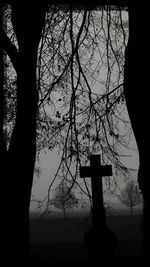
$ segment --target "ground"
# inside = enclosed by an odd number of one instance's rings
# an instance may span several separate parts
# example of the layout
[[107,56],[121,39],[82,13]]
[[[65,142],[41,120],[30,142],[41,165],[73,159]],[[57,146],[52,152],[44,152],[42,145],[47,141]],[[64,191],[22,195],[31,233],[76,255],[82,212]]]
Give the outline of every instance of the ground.
[[117,266],[136,266],[139,264],[143,266],[142,257],[142,217],[138,215],[134,216],[111,216],[107,217],[107,223],[110,229],[116,234],[118,241],[118,247],[114,251],[113,256],[108,249],[106,250],[99,249],[88,252],[84,247],[83,242],[84,231],[86,230],[87,224],[84,224],[85,218],[70,218],[62,219],[58,218],[40,219],[31,219],[30,224],[30,243],[31,251],[32,255],[37,262],[42,262],[42,267],[44,263],[49,265],[47,266],[55,266],[64,264],[66,266],[86,266],[90,263],[97,262],[101,263],[105,260],[105,263]]

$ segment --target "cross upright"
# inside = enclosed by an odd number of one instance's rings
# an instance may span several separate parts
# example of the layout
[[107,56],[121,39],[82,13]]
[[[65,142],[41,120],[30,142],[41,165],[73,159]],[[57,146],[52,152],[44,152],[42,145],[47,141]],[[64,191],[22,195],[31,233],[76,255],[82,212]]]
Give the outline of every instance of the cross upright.
[[100,155],[91,155],[90,158],[90,166],[80,167],[80,177],[82,178],[91,177],[92,200],[92,219],[93,227],[98,228],[101,226],[101,227],[105,227],[106,225],[105,211],[103,201],[103,192],[102,181],[102,177],[107,176],[111,176],[112,174],[112,166],[110,165],[101,166],[101,159]]

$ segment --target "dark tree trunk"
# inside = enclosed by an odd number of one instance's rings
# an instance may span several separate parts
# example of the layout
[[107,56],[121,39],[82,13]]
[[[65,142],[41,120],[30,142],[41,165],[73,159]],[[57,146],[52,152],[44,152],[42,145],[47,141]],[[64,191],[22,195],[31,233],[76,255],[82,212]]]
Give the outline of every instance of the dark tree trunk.
[[6,239],[7,227],[5,227],[7,222],[7,206],[5,205],[7,202],[7,196],[6,198],[7,192],[8,182],[5,178],[6,166],[6,147],[5,140],[3,132],[4,112],[4,93],[3,89],[4,75],[4,41],[2,37],[2,15],[3,5],[4,1],[1,1],[0,4],[0,168],[1,196],[1,231],[3,235],[1,233],[1,249],[2,247],[1,254],[1,261],[4,262],[5,258],[4,254],[6,253],[5,249],[6,245]]
[[30,198],[32,186],[34,168],[36,155],[36,118],[38,103],[38,94],[36,86],[36,76],[37,56],[37,52],[43,26],[45,19],[45,7],[39,5],[39,1],[31,1],[29,6],[27,1],[12,1],[12,21],[19,47],[16,65],[17,79],[17,103],[16,120],[10,143],[9,149],[7,153],[7,177],[9,189],[8,188],[9,206],[9,214],[10,222],[8,232],[9,253],[11,254],[11,259],[13,263],[18,266],[22,266],[22,262],[28,264],[29,258],[29,212]]
[[31,58],[26,50],[22,56],[20,56],[22,60],[21,62],[20,69],[17,74],[17,113],[16,122],[12,136],[8,153],[8,165],[9,167],[8,172],[11,188],[10,186],[11,191],[10,194],[12,198],[12,203],[14,207],[12,211],[13,214],[15,209],[15,216],[11,214],[14,217],[12,225],[12,238],[16,245],[16,251],[20,250],[19,251],[19,255],[23,257],[27,251],[28,254],[29,238],[29,211],[30,197],[32,185],[33,175],[36,153],[36,115],[38,99],[36,88],[36,84],[35,73],[36,70],[35,65],[35,59],[34,54]]
[[148,157],[149,151],[149,95],[148,85],[149,69],[149,62],[146,61],[149,59],[149,28],[147,7],[141,5],[132,7],[129,6],[129,39],[125,57],[125,66],[124,89],[127,106],[133,129],[137,143],[139,154],[139,160],[140,162],[138,174],[138,180],[140,188],[142,191],[144,202],[143,227],[144,225],[144,251],[146,254],[147,248],[147,243],[149,236],[149,203],[149,155]]
[[[2,16],[3,12],[2,13],[3,5],[1,1],[0,6],[0,153],[4,156],[0,158],[4,160],[6,154],[6,150],[5,139],[3,134],[3,130],[4,114],[4,94],[3,90],[4,74],[4,44],[2,36],[2,24],[3,24],[2,20]],[[5,165],[1,164],[2,167]]]

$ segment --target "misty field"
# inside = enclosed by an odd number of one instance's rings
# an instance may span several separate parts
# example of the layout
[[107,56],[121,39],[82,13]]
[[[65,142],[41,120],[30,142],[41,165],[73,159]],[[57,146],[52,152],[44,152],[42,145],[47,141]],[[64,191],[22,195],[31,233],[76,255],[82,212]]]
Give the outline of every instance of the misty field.
[[[86,218],[80,217],[70,218],[60,218],[38,219],[30,219],[30,245],[32,254],[40,260],[45,261],[51,262],[57,264],[64,262],[74,264],[80,261],[84,263],[88,260],[88,256],[87,252],[84,248],[83,243],[83,239],[84,233],[89,225],[89,222],[85,221]],[[129,263],[139,261],[142,251],[142,217],[139,215],[133,216],[129,216],[108,216],[107,221],[108,227],[116,234],[118,241],[118,246],[115,251],[115,260],[119,265],[121,261]]]

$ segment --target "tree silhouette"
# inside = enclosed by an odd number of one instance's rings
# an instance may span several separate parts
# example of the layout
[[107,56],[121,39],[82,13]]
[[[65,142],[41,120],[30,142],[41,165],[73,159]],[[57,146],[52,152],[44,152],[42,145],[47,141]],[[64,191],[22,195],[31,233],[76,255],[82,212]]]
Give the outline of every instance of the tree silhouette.
[[[149,56],[149,52],[147,40],[148,22],[148,14],[145,6],[142,6],[142,10],[137,6],[129,5],[129,39],[125,57],[125,64],[124,87],[124,91],[128,110],[132,126],[135,136],[137,143],[139,154],[139,161],[138,180],[139,184],[143,197],[144,204],[143,215],[143,222],[144,244],[144,252],[147,259],[149,258],[149,238],[150,234],[149,225],[149,179],[147,179],[149,171],[149,165],[147,153],[148,147],[148,140],[149,132],[147,124],[147,117],[149,106],[149,100],[145,97],[145,93],[142,93],[142,89],[146,91],[147,89],[147,84],[148,70],[142,67],[146,65],[146,60]],[[142,39],[140,33],[140,32],[142,32]],[[141,19],[139,20],[139,15]]]
[[[11,60],[17,76],[16,83],[16,106],[15,123],[12,132],[9,144],[10,145],[4,148],[7,149],[6,160],[7,167],[5,171],[5,179],[9,181],[8,195],[15,205],[21,200],[18,214],[17,208],[9,213],[9,216],[14,218],[8,230],[8,236],[10,240],[13,240],[13,251],[9,251],[13,256],[16,264],[19,264],[19,257],[28,262],[29,250],[29,210],[30,198],[33,176],[34,167],[36,152],[36,117],[38,100],[38,96],[36,88],[36,75],[37,53],[38,45],[40,40],[42,28],[45,20],[45,8],[38,5],[40,3],[33,1],[30,2],[30,9],[25,0],[21,3],[18,1],[8,1],[11,5],[11,20],[15,34],[17,39],[18,47],[13,43],[11,41],[7,32],[7,25],[5,24],[6,27],[2,27],[1,32],[3,40],[3,48]],[[2,6],[3,10],[3,14],[1,14],[1,19],[4,19],[6,5]],[[24,166],[25,162],[27,163],[25,169]],[[17,251],[17,255],[13,252]]]
[[62,180],[59,185],[55,188],[54,196],[52,202],[53,205],[57,208],[62,210],[63,212],[64,217],[66,217],[66,211],[70,209],[77,206],[78,204],[78,200],[75,196],[74,192],[72,192],[72,190],[68,189],[71,187],[69,186],[68,186],[66,181],[64,180]]
[[141,194],[139,190],[136,182],[132,180],[130,182],[129,180],[125,186],[125,187],[121,192],[121,193],[118,197],[120,201],[128,207],[129,207],[131,212],[131,217],[133,214],[133,210],[134,206],[135,206],[142,202]]
[[[3,54],[4,48],[4,43],[2,38],[1,37],[0,44],[0,67],[1,65],[0,72],[0,141],[1,139],[0,146],[0,150],[3,156],[5,155],[6,151],[6,149],[3,134],[3,130],[4,112],[4,95],[3,91],[4,73],[4,52]],[[2,18],[3,2],[1,2],[0,7],[0,35],[2,35],[2,28],[3,22]],[[2,156],[1,158],[3,158]],[[3,167],[3,164],[2,165]]]

